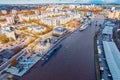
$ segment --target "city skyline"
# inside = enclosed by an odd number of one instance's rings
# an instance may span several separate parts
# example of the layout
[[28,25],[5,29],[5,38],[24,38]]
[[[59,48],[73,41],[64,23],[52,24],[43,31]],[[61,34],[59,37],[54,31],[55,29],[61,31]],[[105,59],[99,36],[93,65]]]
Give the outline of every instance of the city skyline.
[[1,0],[0,9],[0,80],[58,80],[114,80],[120,80],[120,40],[120,4],[116,4],[118,0],[81,0],[51,0],[53,1],[47,0],[48,1],[42,0],[24,0],[26,1],[20,0],[21,1],[15,0],[10,0],[2,1]]

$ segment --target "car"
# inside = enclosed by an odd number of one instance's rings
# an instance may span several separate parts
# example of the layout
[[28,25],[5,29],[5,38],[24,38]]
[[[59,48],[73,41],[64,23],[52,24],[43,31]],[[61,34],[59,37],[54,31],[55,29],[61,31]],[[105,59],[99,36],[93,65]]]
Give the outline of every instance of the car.
[[101,54],[102,52],[101,48],[97,47],[99,48],[96,50],[98,50],[98,54]]
[[104,67],[100,67],[100,71],[104,72],[102,71],[104,71]]
[[110,74],[106,75],[109,77],[107,78],[112,78],[112,75]]
[[101,80],[105,80],[104,75],[102,72],[101,76]]
[[99,44],[99,40],[97,40],[97,44]]
[[101,80],[105,80],[103,77]]
[[55,36],[59,36],[64,35],[67,31],[67,29],[62,27],[56,27],[55,29],[54,27],[53,34]]
[[98,61],[101,62],[102,60],[103,59],[99,58]]
[[41,60],[46,60],[43,58],[41,58]]

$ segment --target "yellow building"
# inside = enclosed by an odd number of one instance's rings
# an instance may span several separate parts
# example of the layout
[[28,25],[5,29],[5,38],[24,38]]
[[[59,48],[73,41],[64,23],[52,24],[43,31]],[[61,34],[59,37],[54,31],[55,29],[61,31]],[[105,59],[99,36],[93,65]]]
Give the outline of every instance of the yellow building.
[[120,12],[119,11],[115,11],[113,12],[109,12],[108,14],[108,18],[115,19],[119,19],[120,15]]
[[117,19],[119,19],[120,15],[120,12],[117,11],[115,14],[114,18]]

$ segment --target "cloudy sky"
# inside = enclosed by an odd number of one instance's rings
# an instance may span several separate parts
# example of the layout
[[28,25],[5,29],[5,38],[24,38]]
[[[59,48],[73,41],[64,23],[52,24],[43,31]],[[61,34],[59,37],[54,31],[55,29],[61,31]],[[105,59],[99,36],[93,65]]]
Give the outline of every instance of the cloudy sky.
[[110,3],[115,2],[116,3],[120,3],[120,0],[0,0],[0,4],[32,4],[45,3],[92,3],[90,2],[95,3]]

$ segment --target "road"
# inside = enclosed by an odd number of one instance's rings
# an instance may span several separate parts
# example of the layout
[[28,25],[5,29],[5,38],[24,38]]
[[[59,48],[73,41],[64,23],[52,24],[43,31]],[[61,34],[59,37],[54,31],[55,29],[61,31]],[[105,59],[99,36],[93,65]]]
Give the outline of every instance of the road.
[[[95,29],[94,24],[90,25],[85,31],[81,32],[78,30],[76,31],[64,40],[62,42],[62,46],[50,60],[43,66],[41,66],[42,61],[40,61],[30,70],[23,76],[21,77],[16,77],[16,79],[21,80],[54,80],[96,80],[95,68],[94,59],[94,47],[93,40]],[[101,18],[101,16],[97,16],[100,17],[97,19]],[[101,23],[101,19],[97,21],[100,21]],[[102,20],[103,22],[103,18],[102,16]]]
[[97,40],[100,42],[96,45],[99,45],[101,50],[102,50],[102,53],[98,55],[99,59],[101,59],[101,61],[99,61],[100,68],[101,67],[105,68],[104,69],[104,71],[100,71],[101,78],[104,78],[106,80],[112,80],[108,77],[108,73],[109,75],[110,73],[107,63],[105,59],[105,55],[102,42],[102,31],[100,35],[99,33],[99,37],[98,35]]
[[[103,37],[102,32],[103,31],[102,27],[100,33],[97,38],[97,40],[100,42],[96,45],[99,45],[102,51],[102,53],[98,55],[99,59],[101,59],[101,61],[99,61],[100,68],[101,67],[105,68],[104,69],[104,71],[100,71],[101,78],[104,78],[106,80],[113,80],[112,77],[110,77],[111,74],[108,66],[105,58],[104,48],[102,42],[104,39],[105,41],[105,37]],[[103,25],[103,29],[105,27],[105,25]],[[108,19],[107,21],[109,21]],[[109,74],[109,78],[108,76]]]
[[0,72],[4,71],[5,68],[9,66],[7,65],[10,65],[12,59],[15,59],[21,57],[24,53],[25,55],[25,49],[27,48],[22,49],[19,53],[18,53],[11,58],[0,66]]

